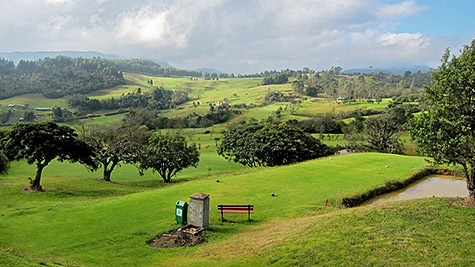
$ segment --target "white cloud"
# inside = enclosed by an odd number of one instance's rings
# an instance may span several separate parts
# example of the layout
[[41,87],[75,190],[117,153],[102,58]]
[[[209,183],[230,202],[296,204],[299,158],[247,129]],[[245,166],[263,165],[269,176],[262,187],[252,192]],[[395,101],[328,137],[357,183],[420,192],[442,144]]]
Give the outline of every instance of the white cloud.
[[303,0],[299,1],[285,0],[159,0],[113,0],[52,0],[34,1],[28,0],[0,1],[0,51],[31,50],[96,50],[106,53],[113,53],[131,57],[143,57],[160,59],[182,68],[213,67],[230,72],[259,72],[267,69],[300,68],[306,66],[313,68],[325,68],[334,65],[349,67],[388,65],[409,62],[420,64],[438,61],[446,46],[452,46],[458,49],[465,40],[436,36],[430,36],[415,32],[398,32],[397,27],[405,18],[423,13],[428,8],[418,5],[416,1],[399,0]]
[[414,15],[422,11],[424,11],[428,9],[428,7],[423,6],[419,6],[412,0],[395,4],[383,6],[378,12],[378,16],[383,19],[388,19],[399,18],[401,17]]
[[67,27],[68,23],[69,23],[73,20],[71,16],[54,16],[47,21],[42,23],[38,24],[38,29],[45,31],[49,31],[56,32],[60,31]]
[[126,11],[119,16],[116,31],[120,40],[129,43],[136,44],[140,44],[151,47],[170,47],[185,48],[188,44],[190,35],[195,26],[201,22],[197,20],[203,13],[207,11],[220,1],[196,1],[182,0],[180,1],[174,1],[170,3],[150,4],[143,7],[138,10]]
[[49,5],[58,6],[70,6],[72,4],[72,0],[45,0],[45,3]]

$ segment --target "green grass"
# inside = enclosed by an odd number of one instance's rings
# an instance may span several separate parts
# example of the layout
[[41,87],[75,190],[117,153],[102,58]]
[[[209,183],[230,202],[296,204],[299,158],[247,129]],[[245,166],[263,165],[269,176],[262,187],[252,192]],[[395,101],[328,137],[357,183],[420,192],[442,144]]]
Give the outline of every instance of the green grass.
[[[357,208],[334,212],[321,216],[287,220],[279,220],[245,232],[231,241],[221,242],[199,250],[186,260],[184,265],[191,263],[195,266],[204,266],[218,263],[228,265],[259,266],[273,264],[280,266],[308,266],[312,265],[335,266],[473,266],[475,259],[473,240],[475,236],[472,224],[475,219],[475,208],[453,207],[444,199],[421,199],[389,203],[381,205]],[[173,257],[168,264],[179,259]],[[196,258],[202,258],[197,264]]]
[[[154,190],[144,186],[144,192],[134,193],[138,186],[124,183],[111,184],[92,179],[70,177],[73,195],[63,193],[69,190],[55,188],[53,184],[61,184],[66,181],[56,180],[53,173],[45,176],[44,186],[49,192],[37,194],[22,194],[17,179],[0,179],[0,249],[30,261],[71,265],[149,265],[172,259],[178,260],[182,255],[201,251],[199,247],[193,247],[163,250],[148,247],[145,242],[158,234],[168,231],[176,227],[173,221],[174,204],[178,199],[185,200],[195,192],[211,193],[210,230],[206,233],[211,242],[202,246],[212,248],[221,242],[230,242],[239,234],[276,220],[298,218],[323,214],[341,209],[338,200],[345,195],[364,191],[382,184],[387,180],[404,179],[425,164],[423,158],[369,153],[371,154],[355,154],[315,160],[285,167],[249,169],[230,174],[207,177]],[[218,214],[213,211],[217,203],[252,203],[256,207],[252,222],[247,224],[245,216],[229,215],[229,219],[236,220],[235,224],[221,223]],[[97,192],[102,190],[110,192],[109,196],[99,197]],[[325,199],[329,199],[329,206],[323,205]],[[81,191],[80,195],[74,195],[74,191]],[[270,197],[270,193],[275,193],[277,197]],[[220,179],[219,183],[214,182],[216,178]],[[196,262],[201,258],[192,258]],[[390,168],[383,168],[389,164]]]
[[54,106],[67,107],[67,101],[65,98],[51,99],[45,97],[41,94],[27,94],[23,95],[17,96],[7,99],[0,100],[0,103],[3,107],[9,104],[28,105],[33,109],[37,107],[44,108],[53,108]]
[[340,103],[336,101],[329,101],[324,99],[318,98],[312,98],[302,102],[300,105],[294,105],[295,112],[299,114],[314,115],[323,115],[327,113],[332,112],[338,113],[341,112],[345,112],[358,109],[370,109],[377,110],[381,111],[386,109],[391,99],[385,99],[380,103],[369,103],[365,101],[353,102],[344,103]]

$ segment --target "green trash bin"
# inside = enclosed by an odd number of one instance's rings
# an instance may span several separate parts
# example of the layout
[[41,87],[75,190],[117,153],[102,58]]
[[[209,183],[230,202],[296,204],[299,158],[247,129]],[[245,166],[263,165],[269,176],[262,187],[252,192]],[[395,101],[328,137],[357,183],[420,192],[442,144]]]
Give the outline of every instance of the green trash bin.
[[179,223],[186,224],[187,222],[188,204],[184,201],[177,201],[176,203],[175,216],[177,223]]

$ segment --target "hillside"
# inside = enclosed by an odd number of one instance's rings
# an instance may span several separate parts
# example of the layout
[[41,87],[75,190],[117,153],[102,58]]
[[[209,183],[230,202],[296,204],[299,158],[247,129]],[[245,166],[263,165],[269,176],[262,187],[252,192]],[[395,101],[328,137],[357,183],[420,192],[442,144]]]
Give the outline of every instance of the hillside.
[[[214,247],[219,244],[232,242],[240,234],[283,219],[300,218],[328,213],[341,209],[338,201],[342,196],[365,191],[375,186],[381,185],[387,180],[404,179],[425,165],[423,158],[378,154],[355,154],[316,160],[289,166],[273,168],[260,168],[232,174],[207,177],[154,190],[146,187],[142,189],[133,184],[111,184],[88,178],[84,179],[72,173],[68,174],[51,172],[44,177],[44,187],[50,191],[43,194],[23,194],[18,191],[24,184],[23,179],[13,173],[0,180],[2,192],[1,196],[0,245],[3,260],[9,255],[35,262],[75,265],[107,265],[121,263],[140,265],[157,263],[177,257],[183,253],[202,253],[202,249]],[[220,203],[252,203],[257,207],[251,223],[247,223],[238,215],[228,215],[236,224],[222,223],[218,214],[214,212],[210,213],[211,230],[206,234],[210,240],[209,244],[194,248],[161,250],[148,247],[146,242],[158,234],[166,232],[176,227],[173,222],[174,203],[179,199],[186,200],[193,192],[203,192],[211,194],[211,208]],[[142,190],[146,192],[123,195],[125,190],[132,193]],[[325,199],[329,199],[329,206],[324,206]],[[200,257],[192,257],[193,261],[200,261]],[[383,168],[389,162],[391,168]],[[220,183],[214,182],[219,177]],[[272,198],[269,193],[276,193]]]

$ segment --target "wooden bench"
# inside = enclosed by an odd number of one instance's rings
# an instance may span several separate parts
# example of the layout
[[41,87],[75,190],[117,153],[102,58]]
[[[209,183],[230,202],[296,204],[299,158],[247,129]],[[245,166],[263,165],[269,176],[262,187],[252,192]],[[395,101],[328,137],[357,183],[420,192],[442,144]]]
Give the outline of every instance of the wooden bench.
[[219,204],[218,207],[218,212],[221,213],[222,221],[225,221],[223,215],[225,213],[247,213],[248,215],[248,221],[250,221],[250,214],[253,213],[254,209],[254,205],[229,205]]

